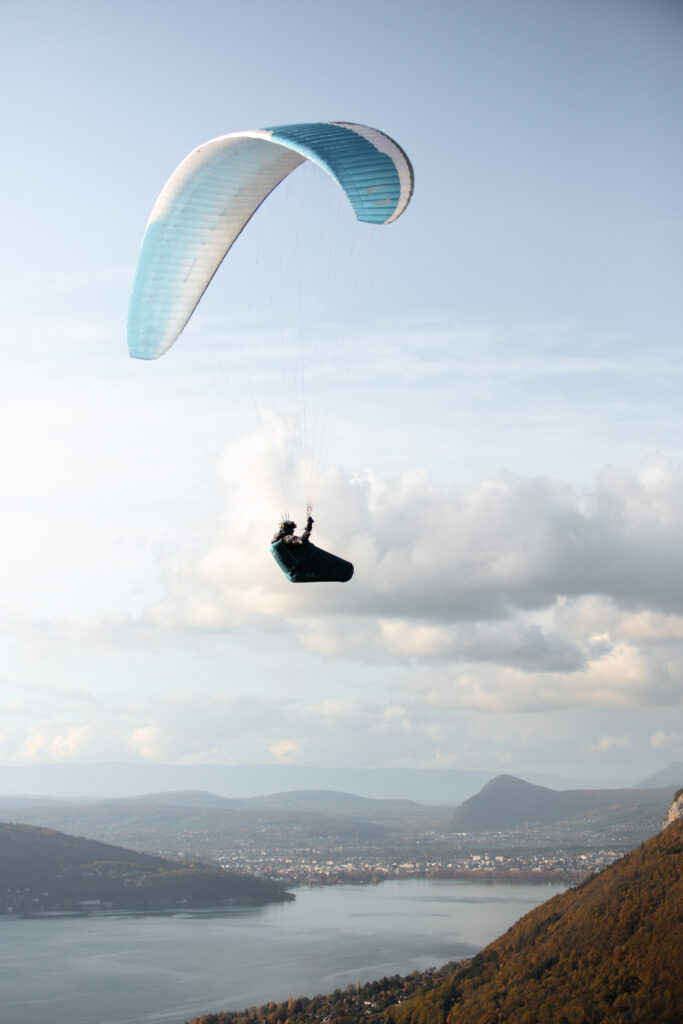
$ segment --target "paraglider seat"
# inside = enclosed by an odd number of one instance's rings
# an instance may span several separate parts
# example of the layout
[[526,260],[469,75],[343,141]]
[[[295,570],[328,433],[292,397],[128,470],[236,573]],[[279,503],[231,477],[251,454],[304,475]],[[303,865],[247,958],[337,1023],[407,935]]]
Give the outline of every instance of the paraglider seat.
[[281,540],[272,543],[270,549],[277,563],[288,578],[294,583],[313,582],[348,582],[353,575],[354,567],[350,562],[323,550],[310,543],[299,545],[288,545]]

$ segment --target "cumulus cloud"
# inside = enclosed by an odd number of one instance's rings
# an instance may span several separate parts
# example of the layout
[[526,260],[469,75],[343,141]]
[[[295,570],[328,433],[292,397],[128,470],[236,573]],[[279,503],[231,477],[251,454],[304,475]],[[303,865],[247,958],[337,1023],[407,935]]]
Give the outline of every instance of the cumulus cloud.
[[22,759],[29,761],[40,760],[47,761],[54,760],[58,761],[76,759],[93,748],[93,729],[89,724],[65,728],[62,732],[55,728],[45,727],[34,728],[25,738],[22,747]]
[[162,757],[164,745],[163,736],[158,725],[145,725],[132,730],[128,737],[127,743],[130,750],[136,757],[143,759],[158,759]]
[[614,750],[626,750],[632,746],[631,736],[622,736],[604,735],[595,743],[590,745],[590,750],[601,752],[610,752]]
[[292,740],[282,740],[270,746],[269,750],[276,760],[285,763],[292,760],[300,753],[301,745],[298,741]]
[[146,622],[161,630],[221,633],[248,628],[271,634],[285,633],[307,651],[341,660],[408,666],[413,672],[404,685],[430,703],[488,710],[519,710],[541,706],[673,704],[680,701],[683,666],[683,527],[683,476],[665,459],[651,456],[631,472],[608,466],[589,487],[581,490],[555,480],[500,477],[443,491],[424,472],[410,471],[391,481],[367,471],[347,472],[332,466],[321,472],[314,541],[354,561],[357,573],[348,585],[292,586],[272,562],[267,545],[283,506],[278,484],[287,479],[293,494],[306,492],[293,454],[292,425],[271,416],[262,429],[229,444],[219,466],[225,513],[201,549],[182,552],[166,565],[164,599],[147,611]]
[[667,732],[663,730],[657,730],[650,738],[650,746],[656,749],[661,749],[675,744],[678,739],[678,734],[675,732]]

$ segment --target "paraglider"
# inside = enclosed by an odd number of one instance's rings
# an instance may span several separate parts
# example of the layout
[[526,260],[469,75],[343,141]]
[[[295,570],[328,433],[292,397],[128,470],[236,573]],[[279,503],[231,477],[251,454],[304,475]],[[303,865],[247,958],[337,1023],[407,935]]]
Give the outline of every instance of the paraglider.
[[353,576],[354,568],[351,563],[317,547],[310,542],[313,520],[309,514],[306,528],[300,537],[295,535],[296,524],[287,518],[282,522],[271,544],[271,551],[277,563],[292,582],[347,582]]
[[[225,256],[262,202],[294,169],[308,160],[324,169],[344,191],[359,221],[383,226],[399,218],[409,203],[413,189],[413,171],[407,156],[396,142],[375,128],[343,122],[318,122],[236,132],[210,140],[193,150],[176,169],[154,204],[142,243],[131,294],[128,319],[128,346],[131,357],[148,360],[162,356],[179,337]],[[295,546],[276,541],[272,552],[291,580],[349,580],[354,568],[340,558],[341,567],[328,561],[334,557],[311,545]]]

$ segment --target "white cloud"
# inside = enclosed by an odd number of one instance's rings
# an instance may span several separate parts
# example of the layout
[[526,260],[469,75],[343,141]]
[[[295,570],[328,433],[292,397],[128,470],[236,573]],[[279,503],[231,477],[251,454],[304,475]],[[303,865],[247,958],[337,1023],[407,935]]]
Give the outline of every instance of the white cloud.
[[154,760],[164,758],[164,743],[162,731],[158,725],[147,725],[134,729],[128,739],[128,747],[135,756],[145,760]]
[[454,652],[454,640],[445,627],[422,624],[413,624],[405,620],[385,620],[379,619],[378,624],[381,637],[387,648],[408,656],[424,656],[431,657]]
[[[652,755],[664,748],[649,738],[664,730],[650,717],[646,736],[615,723],[618,714],[680,704],[683,651],[681,474],[672,463],[654,456],[631,470],[604,469],[590,487],[580,488],[548,478],[502,475],[445,489],[423,470],[410,470],[391,478],[367,469],[323,468],[315,510],[315,542],[354,560],[357,572],[349,585],[292,586],[276,568],[267,546],[282,510],[303,514],[306,490],[294,457],[293,423],[265,414],[261,427],[227,445],[219,464],[219,501],[206,517],[203,496],[180,526],[169,514],[185,484],[174,480],[150,505],[157,448],[150,442],[143,468],[135,458],[135,476],[146,476],[144,510],[129,496],[126,500],[154,536],[153,546],[139,524],[130,535],[91,519],[90,536],[73,526],[69,549],[59,539],[70,536],[62,523],[39,549],[41,571],[48,551],[61,552],[59,586],[83,584],[67,571],[75,564],[94,574],[96,599],[91,610],[66,617],[44,610],[30,623],[13,607],[17,588],[8,589],[2,628],[11,638],[22,676],[32,676],[19,698],[6,698],[0,752],[3,760],[116,759],[255,761],[283,757],[314,763],[479,763],[490,739],[476,730],[477,719],[512,723],[500,728],[492,755],[504,767],[542,740],[520,738],[522,714],[608,709],[614,721],[590,732],[580,750],[601,759],[600,736],[633,735],[634,748]],[[140,565],[141,550],[161,575],[144,593],[162,593],[139,616],[123,571],[124,612],[101,613],[110,567]],[[161,408],[153,404],[144,416],[143,438],[151,434]],[[35,585],[26,583],[27,597],[36,617]],[[289,481],[296,500],[282,496],[282,478]],[[68,731],[87,721],[93,729],[78,735]],[[168,374],[164,386],[172,392],[178,382]],[[27,581],[22,551],[17,563]]]
[[330,698],[322,703],[314,705],[309,705],[308,712],[313,716],[319,716],[324,719],[335,720],[354,718],[358,713],[358,707],[354,702],[347,700],[343,700],[336,698]]
[[605,735],[600,738],[596,744],[592,744],[589,749],[600,752],[610,752],[614,750],[628,750],[632,745],[632,739],[628,736],[617,736]]
[[291,452],[288,425],[272,416],[267,427],[228,445],[219,467],[225,512],[203,547],[178,554],[166,567],[164,600],[149,609],[145,619],[161,631],[219,633],[247,628],[271,634],[278,631],[324,659],[412,667],[413,673],[402,685],[429,696],[431,705],[496,710],[679,703],[683,658],[683,597],[678,583],[683,571],[683,476],[667,461],[656,456],[645,460],[632,472],[606,468],[591,487],[581,490],[548,479],[497,478],[442,492],[424,472],[408,472],[391,482],[366,471],[349,474],[330,466],[321,476],[314,541],[354,561],[357,573],[349,584],[292,586],[274,565],[267,550],[279,507],[275,484],[283,467],[294,493],[305,493]]
[[672,745],[678,740],[678,734],[674,732],[670,732],[668,733],[663,730],[659,730],[650,737],[650,746],[656,749],[662,749]]
[[27,761],[33,761],[37,760],[50,761],[76,760],[84,754],[93,751],[93,728],[88,725],[80,725],[66,728],[63,732],[56,731],[45,726],[31,731],[25,738],[22,745],[22,758]]
[[296,671],[291,675],[276,671],[248,676],[235,666],[231,648],[221,648],[215,659],[215,679],[211,679],[206,653],[185,655],[181,648],[156,645],[154,651],[135,653],[135,693],[123,693],[124,677],[130,681],[128,657],[107,680],[98,679],[99,693],[83,697],[76,689],[49,684],[12,703],[0,730],[0,761],[4,763],[141,760],[187,763],[264,763],[276,760],[313,765],[370,765],[453,766],[491,770],[560,770],[562,760],[577,774],[619,766],[622,779],[636,781],[659,768],[662,749],[673,759],[678,755],[676,713],[668,710],[665,724],[658,709],[625,704],[601,706],[600,700],[575,699],[553,679],[507,670],[485,675],[492,667],[480,664],[460,673],[444,663],[340,671],[337,676],[322,661],[308,688]]
[[282,740],[268,747],[270,752],[276,760],[285,763],[293,760],[301,751],[301,743],[294,740]]

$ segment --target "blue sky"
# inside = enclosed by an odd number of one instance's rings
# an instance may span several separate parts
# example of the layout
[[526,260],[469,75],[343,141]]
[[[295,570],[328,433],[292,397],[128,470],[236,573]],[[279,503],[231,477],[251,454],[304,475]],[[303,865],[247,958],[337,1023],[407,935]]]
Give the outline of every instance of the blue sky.
[[[0,60],[4,131],[0,294],[3,370],[0,386],[0,564],[0,764],[64,760],[412,765],[639,779],[683,754],[682,448],[681,381],[681,8],[676,2],[485,0],[479,3],[260,3],[20,3],[4,0]],[[126,307],[138,248],[153,201],[176,164],[197,144],[228,131],[310,120],[349,120],[376,126],[399,141],[415,167],[415,197],[402,219],[380,232],[354,224],[325,176],[303,167],[248,227],[175,348],[153,365],[129,360],[125,342]],[[270,391],[270,368],[298,344],[306,355],[327,338],[330,352],[344,339],[354,357],[335,413],[323,388],[320,407],[332,431],[321,461],[315,511],[319,543],[353,559],[357,574],[347,587],[295,588],[276,572],[266,545],[286,501],[302,515],[290,404]],[[265,399],[256,416],[252,388]],[[244,352],[266,357],[247,367]]]

